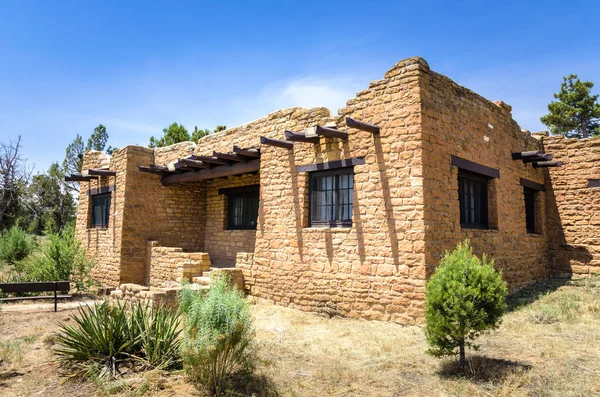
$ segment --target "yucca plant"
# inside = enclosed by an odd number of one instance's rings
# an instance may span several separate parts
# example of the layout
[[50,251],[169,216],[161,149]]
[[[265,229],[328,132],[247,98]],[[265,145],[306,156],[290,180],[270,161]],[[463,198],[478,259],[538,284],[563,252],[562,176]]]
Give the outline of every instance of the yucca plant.
[[100,368],[100,377],[110,374],[114,376],[118,374],[120,365],[130,357],[132,353],[138,350],[139,338],[133,338],[124,304],[112,306],[105,302],[91,306],[83,306],[78,308],[76,314],[71,315],[72,320],[76,323],[75,327],[65,323],[60,323],[60,330],[56,339],[58,346],[55,350],[61,362],[81,370],[78,374],[85,373],[91,365]]
[[114,378],[120,373],[119,368],[124,365],[141,364],[145,367],[165,369],[172,369],[181,365],[179,320],[178,314],[163,307],[153,308],[137,303],[128,311],[124,305],[104,303],[81,307],[71,317],[76,324],[72,325],[60,323],[60,330],[56,338],[57,347],[55,351],[63,364],[76,369],[75,376],[90,373],[90,368],[101,378],[111,374]]
[[156,307],[137,304],[132,310],[130,328],[135,332],[138,337],[142,355],[141,359],[148,366],[154,369],[163,369],[167,370],[180,367],[182,363],[180,348],[180,341],[179,336],[181,332],[179,315],[168,309],[163,306]]

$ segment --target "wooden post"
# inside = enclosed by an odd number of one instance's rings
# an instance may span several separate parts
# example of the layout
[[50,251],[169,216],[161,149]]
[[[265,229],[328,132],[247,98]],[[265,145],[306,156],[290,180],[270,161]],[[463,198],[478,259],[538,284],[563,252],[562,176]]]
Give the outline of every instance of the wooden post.
[[57,283],[55,280],[54,285],[54,312],[57,312]]

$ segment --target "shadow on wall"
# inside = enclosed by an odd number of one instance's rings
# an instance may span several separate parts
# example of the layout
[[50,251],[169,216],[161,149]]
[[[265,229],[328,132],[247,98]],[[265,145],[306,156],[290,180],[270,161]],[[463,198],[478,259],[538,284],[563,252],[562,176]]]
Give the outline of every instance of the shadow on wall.
[[399,260],[398,240],[392,202],[390,195],[390,188],[386,170],[390,168],[385,164],[384,155],[381,143],[381,138],[380,134],[373,134],[375,151],[383,197],[386,216],[387,227],[390,240],[392,254],[394,259],[394,264],[398,272]]
[[593,258],[587,247],[582,245],[573,245],[568,243],[566,238],[562,219],[559,212],[554,189],[550,179],[549,170],[544,170],[544,174],[546,182],[546,203],[547,229],[549,257],[549,274],[555,276],[571,276],[574,272],[573,266],[577,266],[586,267]]

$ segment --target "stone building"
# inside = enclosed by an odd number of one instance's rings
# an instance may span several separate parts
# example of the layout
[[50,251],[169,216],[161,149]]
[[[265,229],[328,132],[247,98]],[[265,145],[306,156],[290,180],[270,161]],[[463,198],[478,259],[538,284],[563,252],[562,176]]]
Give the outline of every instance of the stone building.
[[599,233],[600,171],[595,165],[600,154],[600,140],[570,140],[526,132],[511,118],[511,107],[500,101],[492,102],[431,70],[423,58],[411,58],[395,64],[381,80],[373,81],[333,117],[327,108],[281,110],[253,122],[189,142],[154,149],[131,145],[115,151],[111,157],[99,152],[86,152],[82,174],[70,178],[82,182],[76,233],[96,262],[92,275],[102,285],[112,287],[131,282],[156,289],[175,286],[182,278],[198,282],[213,268],[235,268],[243,274],[244,288],[251,294],[286,306],[328,314],[412,324],[421,322],[424,308],[424,284],[444,253],[468,237],[477,253],[491,255],[512,290],[546,277],[551,273],[600,273]]

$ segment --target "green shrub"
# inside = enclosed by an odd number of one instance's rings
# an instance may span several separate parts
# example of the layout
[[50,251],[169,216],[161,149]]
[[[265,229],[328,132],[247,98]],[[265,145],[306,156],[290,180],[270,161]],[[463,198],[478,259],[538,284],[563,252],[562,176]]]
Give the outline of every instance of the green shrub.
[[85,290],[93,284],[90,274],[93,262],[87,258],[86,252],[79,241],[75,239],[73,227],[69,227],[58,233],[49,234],[45,242],[42,244],[40,252],[33,256],[31,260],[24,266],[25,273],[32,279],[43,281],[48,281],[69,280],[73,282],[78,290]]
[[92,306],[79,307],[77,313],[70,315],[75,324],[60,323],[60,328],[55,340],[58,346],[55,350],[61,363],[75,369],[77,375],[97,373],[100,378],[108,375],[117,376],[120,366],[141,363],[146,367],[166,369],[174,368],[181,363],[179,340],[179,321],[177,313],[172,312],[165,308],[151,309],[138,303],[128,312],[124,305],[111,305],[105,302]]
[[482,332],[497,328],[506,307],[505,299],[507,294],[507,287],[499,272],[494,269],[493,260],[488,260],[484,254],[481,260],[473,254],[468,239],[456,246],[454,251],[445,254],[426,286],[426,307],[425,314],[426,322],[425,333],[430,347],[428,353],[437,357],[456,355],[458,350],[461,368],[465,369],[465,347],[478,348],[473,342]]
[[212,280],[211,287],[208,293],[203,296],[186,286],[181,293],[181,310],[184,316],[184,327],[183,350],[184,369],[192,381],[202,384],[215,394],[221,393],[227,385],[231,381],[237,376],[243,376],[249,374],[253,368],[253,361],[255,357],[253,341],[254,331],[248,305],[240,291],[230,285],[227,275]]
[[12,227],[0,236],[0,259],[4,264],[16,266],[31,253],[34,247],[34,244],[30,235],[25,231],[17,226]]

